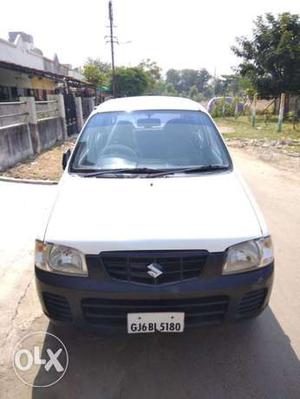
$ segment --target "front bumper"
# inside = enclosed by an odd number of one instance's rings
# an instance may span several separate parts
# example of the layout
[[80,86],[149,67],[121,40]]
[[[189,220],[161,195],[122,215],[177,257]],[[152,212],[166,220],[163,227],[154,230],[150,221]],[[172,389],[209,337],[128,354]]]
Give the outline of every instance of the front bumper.
[[150,286],[127,282],[60,275],[44,271],[37,268],[35,269],[37,289],[44,313],[55,322],[70,323],[79,327],[88,326],[105,330],[118,329],[126,331],[127,321],[127,313],[150,312],[171,312],[181,311],[185,312],[185,327],[200,326],[198,325],[234,321],[259,315],[268,304],[272,288],[274,267],[273,263],[265,267],[254,271],[232,275],[212,276],[204,279],[196,278],[176,283],[157,286]]

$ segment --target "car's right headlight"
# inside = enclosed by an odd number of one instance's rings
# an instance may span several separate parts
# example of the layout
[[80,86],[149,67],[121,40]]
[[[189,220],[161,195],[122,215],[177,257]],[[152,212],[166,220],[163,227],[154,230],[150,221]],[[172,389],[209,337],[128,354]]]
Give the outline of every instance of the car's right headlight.
[[45,270],[57,273],[77,275],[87,275],[88,273],[84,255],[80,251],[66,246],[46,243],[36,240],[35,253],[35,263],[36,267]]
[[223,274],[228,274],[239,273],[248,271],[253,270],[265,266],[269,264],[273,261],[273,250],[271,238],[272,237],[268,236],[257,239],[246,241],[233,246],[228,248],[227,253],[227,259],[225,264],[223,268]]

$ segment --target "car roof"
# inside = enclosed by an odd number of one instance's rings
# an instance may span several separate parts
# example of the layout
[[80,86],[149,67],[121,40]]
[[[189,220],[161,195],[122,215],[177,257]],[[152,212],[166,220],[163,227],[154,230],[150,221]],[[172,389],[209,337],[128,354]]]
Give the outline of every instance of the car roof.
[[129,97],[112,99],[108,100],[101,104],[95,109],[95,113],[110,112],[119,111],[123,111],[152,110],[180,110],[201,111],[207,113],[207,110],[203,106],[196,102],[187,98],[166,96],[138,96],[136,97]]

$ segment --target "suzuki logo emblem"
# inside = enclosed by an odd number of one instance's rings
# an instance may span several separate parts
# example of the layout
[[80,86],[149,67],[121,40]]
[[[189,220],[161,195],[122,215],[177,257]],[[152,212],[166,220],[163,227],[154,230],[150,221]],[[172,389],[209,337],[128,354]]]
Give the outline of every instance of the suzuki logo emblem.
[[157,263],[152,263],[147,266],[148,271],[147,272],[150,276],[156,279],[157,278],[164,273],[159,269],[160,265]]

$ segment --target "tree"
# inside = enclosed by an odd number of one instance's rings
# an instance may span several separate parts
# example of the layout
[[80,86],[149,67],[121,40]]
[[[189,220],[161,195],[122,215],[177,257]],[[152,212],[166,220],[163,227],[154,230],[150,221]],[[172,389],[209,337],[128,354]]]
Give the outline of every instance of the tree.
[[263,16],[258,16],[254,23],[253,38],[249,39],[243,37],[237,38],[237,45],[232,47],[233,52],[243,60],[239,66],[239,70],[242,76],[248,77],[256,90],[261,97],[276,96],[283,92],[288,93],[300,93],[300,22],[299,15],[287,13],[280,14],[276,17],[269,12]]
[[102,62],[99,58],[94,59],[90,57],[87,60],[86,64],[93,65],[97,67],[102,74],[109,74],[111,70],[111,66],[110,64],[106,62]]
[[147,93],[150,94],[161,94],[163,90],[163,86],[164,82],[163,82],[161,73],[161,69],[155,61],[151,61],[150,59],[145,59],[147,60],[142,60],[138,66],[141,69],[147,74],[149,83],[148,86]]
[[251,86],[251,82],[247,78],[243,77],[237,73],[233,74],[225,74],[220,77],[215,79],[214,83],[214,87],[216,95],[221,95],[234,96],[232,97],[238,96],[242,96],[246,94],[246,90]]
[[92,83],[93,85],[97,87],[101,86],[101,85],[103,81],[103,76],[102,74],[96,66],[91,64],[85,64],[83,68],[83,74],[88,82]]
[[209,82],[211,78],[211,76],[208,71],[204,68],[200,69],[202,70],[198,70],[195,79],[195,85],[196,85],[199,92],[203,92],[206,89]]
[[116,95],[117,97],[128,96],[138,96],[144,94],[149,86],[149,77],[145,71],[138,67],[120,67],[116,69],[115,78],[115,83]]
[[199,95],[199,92],[197,87],[198,86],[194,85],[190,88],[189,95],[189,97],[192,99],[198,100],[197,99]]
[[189,95],[190,90],[194,86],[197,88],[198,92],[203,93],[207,87],[209,81],[211,76],[206,69],[197,70],[191,69],[187,69],[179,70],[171,69],[167,71],[166,78],[166,82],[172,84],[179,93],[185,95]]
[[164,82],[163,87],[164,85],[164,89],[162,93],[162,94],[172,96],[178,96],[178,93],[175,88],[173,84]]
[[224,80],[218,77],[215,77],[213,80],[212,84],[213,86],[213,94],[216,96],[221,96],[227,94]]
[[182,93],[188,93],[190,89],[192,86],[196,86],[197,88],[196,81],[197,75],[197,71],[192,69],[184,69],[180,71],[180,75],[181,77],[180,82],[177,89]]
[[165,80],[161,80],[160,82],[156,84],[156,94],[159,95],[174,96],[178,96],[178,93],[175,88],[171,83],[167,83]]
[[172,85],[172,86],[177,92],[180,83],[181,77],[181,72],[177,70],[173,69],[169,69],[166,74],[166,83]]
[[160,81],[162,77],[161,74],[161,69],[155,61],[151,61],[149,58],[145,60],[142,60],[138,66],[140,68],[146,72],[149,76],[150,79],[153,83],[158,82]]
[[86,79],[97,87],[107,84],[109,78],[110,72],[110,64],[106,63],[100,61],[100,59],[96,59],[88,58],[83,68],[83,73]]

